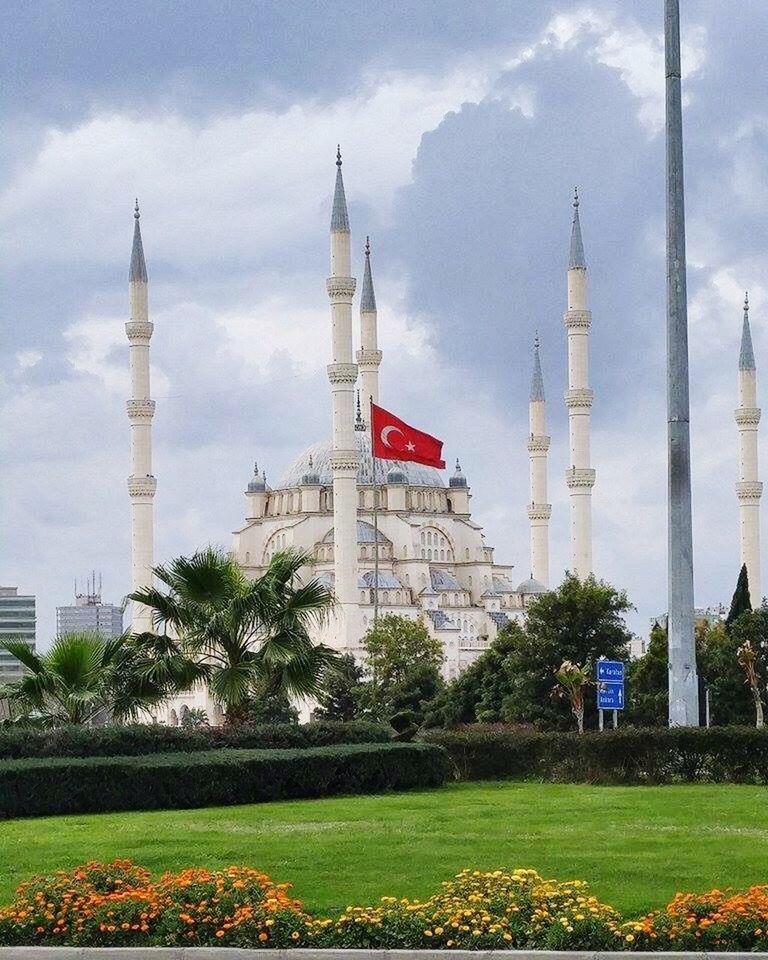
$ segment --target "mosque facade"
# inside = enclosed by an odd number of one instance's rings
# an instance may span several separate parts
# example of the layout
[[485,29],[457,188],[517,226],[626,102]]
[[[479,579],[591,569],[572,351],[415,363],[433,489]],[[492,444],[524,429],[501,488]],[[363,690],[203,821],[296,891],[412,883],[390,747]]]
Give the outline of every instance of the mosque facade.
[[[370,403],[379,403],[379,369],[384,357],[378,345],[378,321],[370,245],[366,239],[358,308],[359,348],[355,353],[353,313],[357,284],[352,274],[351,233],[340,158],[338,153],[330,232],[331,270],[325,285],[330,301],[329,436],[304,450],[272,486],[257,465],[245,491],[245,517],[234,535],[234,556],[252,578],[262,575],[276,551],[297,548],[312,557],[305,572],[331,586],[337,601],[333,616],[317,627],[315,639],[360,658],[362,638],[376,615],[396,614],[423,622],[443,646],[445,678],[453,678],[487,649],[507,622],[521,620],[530,601],[549,587],[549,522],[546,403],[537,336],[534,345],[527,439],[530,479],[529,523],[530,555],[521,575],[512,564],[499,562],[481,527],[472,517],[470,484],[458,460],[447,476],[431,466],[373,458],[369,418]],[[150,396],[149,349],[152,330],[148,304],[148,282],[137,205],[129,282],[131,314],[126,330],[130,346],[132,395],[128,402],[133,471],[128,483],[132,512],[132,568],[134,589],[151,582],[154,530],[153,500],[157,482],[152,472],[151,429],[155,405]],[[567,282],[568,308],[565,314],[569,356],[569,387],[565,397],[569,413],[572,465],[564,477],[571,493],[571,554],[573,567],[582,577],[591,573],[591,490],[596,476],[589,459],[591,391],[587,385],[589,314],[586,299],[586,273],[578,204],[575,196]],[[184,709],[203,706],[214,720],[218,713],[205,692],[193,691],[171,704],[159,719],[177,723]],[[146,629],[149,612],[138,607],[133,616],[135,628]]]

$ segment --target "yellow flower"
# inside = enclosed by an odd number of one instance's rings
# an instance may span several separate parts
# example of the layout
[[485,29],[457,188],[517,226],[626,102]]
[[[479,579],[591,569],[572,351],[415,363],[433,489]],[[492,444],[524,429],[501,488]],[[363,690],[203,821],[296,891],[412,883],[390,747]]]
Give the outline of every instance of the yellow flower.
[[627,934],[625,937],[625,941],[628,942],[632,942],[636,939],[635,938],[633,934]]

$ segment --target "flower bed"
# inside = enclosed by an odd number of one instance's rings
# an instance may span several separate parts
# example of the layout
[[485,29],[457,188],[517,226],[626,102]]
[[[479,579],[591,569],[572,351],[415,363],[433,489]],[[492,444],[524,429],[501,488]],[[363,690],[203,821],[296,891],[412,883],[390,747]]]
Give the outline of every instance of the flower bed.
[[20,886],[13,904],[0,910],[0,945],[63,945],[113,947],[212,945],[279,948],[296,947],[373,949],[682,950],[757,951],[768,945],[768,886],[756,886],[743,893],[715,890],[703,895],[678,894],[665,909],[629,921],[590,894],[585,882],[545,880],[532,870],[480,872],[464,870],[424,901],[384,897],[377,906],[347,908],[339,917],[311,917],[290,894],[290,884],[276,883],[263,873],[242,866],[215,871],[192,869],[153,880],[146,870],[126,860],[107,864],[89,863],[70,871],[33,879]]

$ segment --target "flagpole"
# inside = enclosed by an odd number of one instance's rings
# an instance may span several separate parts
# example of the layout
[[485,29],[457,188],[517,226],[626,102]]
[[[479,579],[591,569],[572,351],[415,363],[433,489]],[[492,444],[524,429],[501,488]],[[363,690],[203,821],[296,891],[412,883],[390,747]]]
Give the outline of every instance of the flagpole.
[[375,629],[378,624],[379,594],[379,560],[378,537],[378,495],[377,472],[377,459],[374,452],[372,397],[369,397],[369,419],[371,442],[373,481],[374,558],[374,615],[373,624]]

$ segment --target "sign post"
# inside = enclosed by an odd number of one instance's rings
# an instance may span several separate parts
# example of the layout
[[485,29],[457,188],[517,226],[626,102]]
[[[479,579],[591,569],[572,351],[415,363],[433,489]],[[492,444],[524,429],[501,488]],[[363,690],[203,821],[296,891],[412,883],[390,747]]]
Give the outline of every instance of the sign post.
[[625,675],[623,662],[604,659],[598,659],[597,664],[596,676],[597,686],[597,704],[599,712],[599,730],[604,730],[604,710],[613,710],[613,722],[614,730],[618,725],[618,711],[625,709],[625,688],[624,683]]

